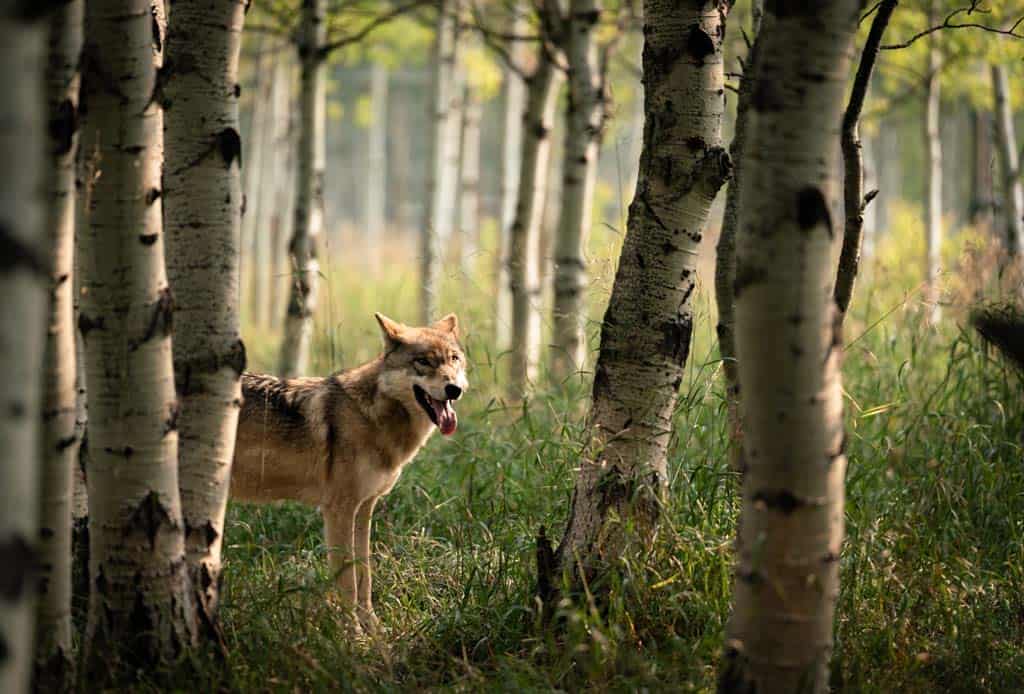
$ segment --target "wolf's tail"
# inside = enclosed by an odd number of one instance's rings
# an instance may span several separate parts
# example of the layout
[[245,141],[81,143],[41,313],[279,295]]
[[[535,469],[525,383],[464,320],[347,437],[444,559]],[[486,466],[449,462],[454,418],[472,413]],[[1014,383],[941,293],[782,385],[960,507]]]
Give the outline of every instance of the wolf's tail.
[[1024,306],[1006,303],[975,308],[971,313],[969,321],[985,342],[995,347],[1010,363],[1024,374]]

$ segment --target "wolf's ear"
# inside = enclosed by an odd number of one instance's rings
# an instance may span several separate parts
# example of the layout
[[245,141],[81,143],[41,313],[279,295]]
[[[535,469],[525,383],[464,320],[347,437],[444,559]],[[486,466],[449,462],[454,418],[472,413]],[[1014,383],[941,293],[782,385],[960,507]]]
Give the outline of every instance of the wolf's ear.
[[375,317],[381,328],[385,342],[389,345],[403,343],[402,336],[405,327],[380,313],[375,313]]
[[434,329],[439,331],[453,333],[457,338],[458,334],[458,319],[454,313],[450,313],[442,318],[431,326]]

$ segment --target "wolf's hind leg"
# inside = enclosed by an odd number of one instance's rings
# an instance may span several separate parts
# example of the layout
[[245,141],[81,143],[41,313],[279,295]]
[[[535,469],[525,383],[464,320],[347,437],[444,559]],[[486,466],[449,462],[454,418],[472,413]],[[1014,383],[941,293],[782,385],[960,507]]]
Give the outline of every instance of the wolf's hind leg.
[[370,633],[378,631],[379,623],[373,609],[372,598],[372,582],[371,537],[372,517],[378,497],[371,497],[363,502],[357,512],[355,520],[355,542],[357,581],[358,613],[363,628]]
[[357,504],[348,502],[322,509],[325,526],[325,537],[328,548],[328,559],[346,609],[354,609],[358,603],[354,545],[354,527]]

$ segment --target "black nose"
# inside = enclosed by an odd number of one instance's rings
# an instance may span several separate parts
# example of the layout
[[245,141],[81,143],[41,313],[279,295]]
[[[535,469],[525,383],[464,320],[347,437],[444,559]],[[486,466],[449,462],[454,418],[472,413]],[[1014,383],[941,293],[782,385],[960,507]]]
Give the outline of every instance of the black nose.
[[462,393],[462,389],[458,386],[451,384],[445,385],[445,393],[446,397],[450,400],[454,400],[459,398]]

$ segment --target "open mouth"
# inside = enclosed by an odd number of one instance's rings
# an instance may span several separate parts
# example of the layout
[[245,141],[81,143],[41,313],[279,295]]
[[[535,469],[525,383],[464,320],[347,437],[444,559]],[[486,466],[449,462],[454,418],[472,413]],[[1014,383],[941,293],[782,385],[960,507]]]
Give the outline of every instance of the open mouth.
[[416,399],[431,420],[440,430],[443,435],[448,436],[454,433],[457,427],[457,416],[450,400],[439,400],[434,398],[418,385],[413,385],[413,391]]

